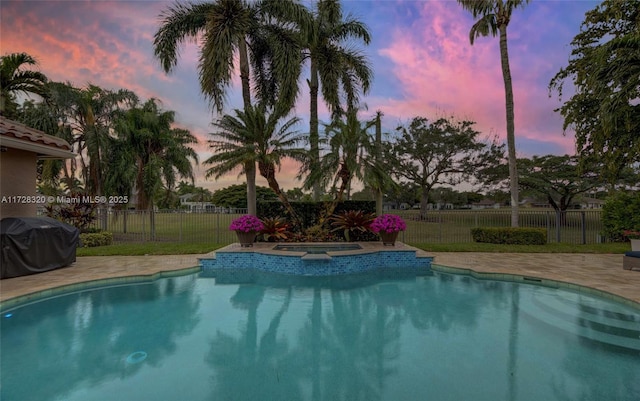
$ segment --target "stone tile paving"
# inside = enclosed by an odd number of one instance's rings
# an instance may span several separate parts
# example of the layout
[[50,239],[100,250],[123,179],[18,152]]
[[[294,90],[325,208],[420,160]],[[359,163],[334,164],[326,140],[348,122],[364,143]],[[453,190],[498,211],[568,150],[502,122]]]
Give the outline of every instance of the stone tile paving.
[[[435,257],[434,264],[437,270],[438,265],[472,270],[478,273],[509,274],[553,280],[588,287],[631,300],[640,305],[640,270],[622,270],[622,255],[578,254],[519,254],[497,253],[433,253],[427,254]],[[0,280],[0,301],[76,283],[120,277],[145,276],[194,267],[198,264],[197,259],[206,255],[183,255],[163,256],[126,256],[78,257],[77,262],[68,267],[39,274]]]

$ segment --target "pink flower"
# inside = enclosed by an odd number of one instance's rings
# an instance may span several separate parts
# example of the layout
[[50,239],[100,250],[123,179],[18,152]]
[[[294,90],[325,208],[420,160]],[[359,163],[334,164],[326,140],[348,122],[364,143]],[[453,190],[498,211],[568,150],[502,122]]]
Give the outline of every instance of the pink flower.
[[229,227],[230,230],[236,231],[249,232],[254,231],[258,232],[264,229],[264,226],[261,220],[255,216],[251,215],[244,215],[232,221],[231,225]]
[[371,230],[376,233],[381,232],[391,233],[392,232],[397,232],[406,230],[406,224],[403,219],[399,216],[391,214],[384,214],[376,218],[370,226]]

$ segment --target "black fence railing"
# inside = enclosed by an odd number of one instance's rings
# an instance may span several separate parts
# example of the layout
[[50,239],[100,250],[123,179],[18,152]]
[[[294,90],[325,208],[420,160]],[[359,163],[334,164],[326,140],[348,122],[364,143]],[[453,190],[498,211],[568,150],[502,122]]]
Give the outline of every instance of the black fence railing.
[[[94,224],[94,228],[101,228],[113,233],[115,243],[156,241],[161,242],[189,242],[225,244],[237,241],[235,233],[228,228],[232,220],[244,214],[246,210],[236,209],[217,212],[190,213],[183,211],[157,211],[151,214],[147,211],[130,211],[102,210]],[[507,209],[483,210],[447,210],[429,211],[423,219],[418,210],[396,210],[387,212],[400,215],[407,223],[407,230],[400,235],[399,240],[408,243],[459,243],[472,242],[471,229],[475,227],[510,227],[511,211]],[[552,210],[521,210],[519,214],[520,227],[544,228],[547,232],[548,243],[556,243],[589,244],[606,242],[601,233],[602,229],[601,214],[600,210],[575,210],[559,213]]]

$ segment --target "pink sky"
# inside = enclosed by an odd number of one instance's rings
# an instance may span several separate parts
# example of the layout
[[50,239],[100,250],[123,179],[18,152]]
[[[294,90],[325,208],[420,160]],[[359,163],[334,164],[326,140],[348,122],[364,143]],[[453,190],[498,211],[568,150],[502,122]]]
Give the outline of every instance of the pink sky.
[[[158,14],[172,2],[162,1],[22,1],[3,0],[0,4],[0,53],[25,52],[39,59],[41,71],[54,81],[69,81],[78,87],[91,83],[110,89],[126,88],[134,91],[143,99],[154,97],[160,99],[165,109],[176,110],[178,124],[191,130],[201,141],[197,149],[202,162],[211,155],[205,143],[212,129],[210,122],[217,117],[200,93],[197,77],[198,48],[194,43],[183,47],[177,69],[167,76],[153,57],[152,40],[158,25]],[[365,50],[372,62],[375,74],[371,93],[362,100],[369,107],[360,117],[367,118],[380,109],[386,114],[384,123],[388,131],[416,116],[435,118],[444,113],[478,122],[476,128],[485,136],[505,137],[504,91],[497,38],[479,38],[472,47],[467,36],[473,20],[455,1],[365,0],[344,2],[344,8],[357,16],[369,26],[374,42]],[[585,1],[536,0],[526,7],[515,11],[509,29],[509,47],[516,108],[516,141],[518,154],[522,156],[574,153],[574,141],[571,135],[563,136],[561,116],[553,110],[561,105],[556,96],[548,97],[548,81],[568,62],[571,39],[577,34],[585,12],[594,8],[597,2]],[[203,178],[206,166],[199,165],[197,184],[213,189],[244,181],[235,174],[215,182]],[[296,129],[306,132],[308,123],[308,98],[305,81],[301,81],[301,95],[294,112],[305,122]],[[301,185],[292,178],[298,170],[294,163],[285,162],[278,178],[286,189]],[[227,99],[227,113],[242,105],[237,82]],[[326,108],[322,106],[321,119],[327,120]]]

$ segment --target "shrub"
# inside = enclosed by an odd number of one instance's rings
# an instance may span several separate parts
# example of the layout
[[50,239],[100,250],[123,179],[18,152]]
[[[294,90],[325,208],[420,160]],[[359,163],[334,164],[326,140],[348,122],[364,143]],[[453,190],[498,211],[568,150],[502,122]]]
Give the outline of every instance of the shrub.
[[474,241],[483,243],[521,245],[545,245],[547,242],[547,233],[545,229],[531,228],[514,228],[510,227],[502,228],[491,227],[489,228],[474,228],[470,230]]
[[96,233],[80,233],[80,242],[82,247],[95,247],[100,246],[111,245],[113,240],[113,235],[111,232],[104,231]]
[[82,233],[90,231],[90,226],[96,218],[95,214],[96,204],[88,202],[86,203],[78,201],[87,196],[80,193],[70,193],[69,198],[77,201],[73,202],[70,202],[58,204],[58,203],[45,206],[47,216],[58,220],[78,228]]
[[270,242],[281,241],[287,240],[290,236],[289,228],[289,224],[283,219],[279,218],[266,218],[262,220],[264,228],[259,232],[262,234],[264,241]]
[[331,232],[342,232],[346,241],[372,240],[366,237],[366,233],[370,232],[370,226],[374,219],[374,215],[370,213],[365,213],[360,210],[349,210],[341,213],[332,215],[329,219],[333,228]]
[[612,241],[626,241],[624,234],[625,231],[640,231],[640,194],[624,192],[618,192],[608,197],[603,207],[602,216],[603,230],[602,234]]

